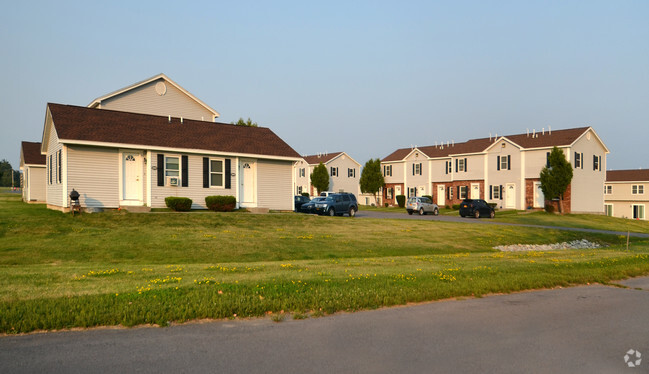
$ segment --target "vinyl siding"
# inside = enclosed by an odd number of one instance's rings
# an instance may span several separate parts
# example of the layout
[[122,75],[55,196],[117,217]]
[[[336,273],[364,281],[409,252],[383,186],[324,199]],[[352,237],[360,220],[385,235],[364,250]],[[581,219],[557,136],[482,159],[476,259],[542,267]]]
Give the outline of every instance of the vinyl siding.
[[[329,191],[340,192],[349,192],[358,197],[360,193],[360,175],[361,173],[360,166],[343,154],[325,165],[330,176]],[[330,171],[331,167],[338,168],[338,175],[332,177]],[[355,169],[355,177],[348,177],[348,169],[353,169]]]
[[105,109],[148,114],[165,116],[180,117],[213,122],[213,114],[201,105],[168,82],[165,82],[166,88],[166,93],[162,96],[157,93],[155,87],[158,82],[163,82],[165,81],[161,78],[147,84],[128,91],[114,97],[107,99],[101,103],[101,108]]
[[267,208],[275,210],[293,210],[293,199],[291,191],[291,182],[292,162],[286,162],[261,160],[257,160],[257,197],[258,201],[257,206],[263,208]]
[[[310,192],[309,188],[310,184],[310,174],[311,172],[308,164],[303,159],[296,164],[294,168],[295,174],[295,184],[293,193],[297,195],[297,187],[300,186],[302,187],[302,192]],[[300,169],[305,169],[305,173],[304,177],[300,177]]]
[[[571,185],[571,213],[602,213],[604,208],[604,195],[603,190],[606,177],[606,155],[603,147],[594,134],[590,134],[590,139],[586,136],[581,137],[573,146],[570,150],[571,156],[576,152],[583,153],[583,168],[574,168],[574,160],[570,160],[573,167],[573,179]],[[593,170],[593,155],[601,156],[602,161],[601,170]]]
[[120,162],[118,150],[113,148],[70,146],[68,149],[68,189],[67,196],[74,188],[80,195],[80,202],[83,207],[119,208],[119,164]]
[[[48,152],[46,156],[46,174],[45,172],[46,200],[47,204],[60,207],[67,205],[67,202],[63,202],[62,189],[63,184],[58,182],[57,176],[58,170],[58,161],[55,160],[58,151],[62,149],[62,145],[59,141],[54,127],[53,125],[49,134],[49,139],[47,139],[48,145]],[[47,170],[49,170],[50,157],[51,156],[53,165],[51,170],[52,172],[52,182],[50,185]],[[64,174],[61,178],[65,178]]]
[[46,173],[46,168],[42,167],[27,167],[28,177],[28,197],[29,201],[39,201],[44,202],[46,199],[46,185],[45,181]]
[[[171,196],[192,198],[192,209],[206,209],[205,197],[217,195],[222,196],[227,195],[236,197],[236,179],[230,176],[232,189],[228,189],[217,187],[203,188],[203,157],[223,159],[230,158],[232,163],[232,172],[236,172],[236,159],[231,157],[219,156],[188,155],[188,187],[172,186],[157,186],[157,171],[152,170],[151,181],[151,208],[166,208],[165,198]],[[177,153],[165,153],[152,151],[150,164],[157,167],[157,154],[161,153],[167,156],[176,156],[180,158],[183,154]],[[288,181],[289,185],[288,190],[290,194],[291,186],[290,188],[291,179],[289,170]]]

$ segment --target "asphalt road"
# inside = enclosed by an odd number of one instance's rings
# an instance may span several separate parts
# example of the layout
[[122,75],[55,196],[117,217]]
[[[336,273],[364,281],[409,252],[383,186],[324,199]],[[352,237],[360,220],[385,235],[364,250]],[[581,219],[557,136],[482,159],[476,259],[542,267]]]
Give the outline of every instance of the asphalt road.
[[[265,319],[208,322],[180,325],[164,328],[103,329],[0,337],[0,373],[132,373],[463,373],[606,373],[649,372],[649,361],[644,357],[649,354],[649,277],[626,280],[630,288],[595,285],[490,296],[484,298],[438,302],[278,323]],[[637,368],[629,368],[623,357],[632,349],[645,355]]]
[[[416,214],[410,215],[403,213],[396,213],[358,210],[356,217],[360,218],[399,219],[455,222],[471,224],[483,224],[528,227],[573,231],[597,233],[619,235],[627,236],[627,232],[581,228],[575,228],[555,226],[548,226],[521,224],[501,222],[485,218],[476,219],[467,217],[463,218],[458,215],[437,215],[439,216],[428,215],[420,216]],[[641,233],[634,233],[632,232],[628,234],[632,237],[649,238],[649,234]]]

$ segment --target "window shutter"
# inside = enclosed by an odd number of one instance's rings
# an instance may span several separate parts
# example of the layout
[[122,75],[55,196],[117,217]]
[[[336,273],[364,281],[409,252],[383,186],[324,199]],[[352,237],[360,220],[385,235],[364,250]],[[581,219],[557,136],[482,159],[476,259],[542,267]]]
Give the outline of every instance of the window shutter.
[[412,169],[412,175],[415,175],[415,166],[413,162]]
[[501,185],[499,186],[500,190],[500,200],[503,200],[503,186]]
[[459,200],[460,196],[460,186],[457,186],[457,191],[456,198],[458,198]]
[[450,200],[450,189],[453,187],[449,187],[447,188],[446,189],[446,196],[447,200]]
[[458,170],[458,161],[460,160],[456,159],[455,160],[455,171],[457,174]]
[[583,153],[580,153],[580,160],[581,160],[580,164],[580,168],[583,169],[584,162]]
[[448,161],[446,161],[445,164],[445,174],[448,174]]
[[500,156],[497,156],[497,170],[500,170]]
[[579,154],[576,152],[574,152],[574,167],[577,168],[578,166],[577,162],[578,156]]
[[464,171],[467,172],[468,172],[468,167],[467,158],[464,158]]
[[225,189],[231,189],[231,159],[225,159],[225,168],[224,177]]
[[157,154],[157,185],[160,186],[164,186],[164,154]]
[[48,174],[49,184],[52,184],[52,155],[49,156],[49,161]]
[[420,168],[419,175],[422,175],[423,174],[422,163],[419,163]]
[[595,155],[593,155],[593,170],[597,170],[597,156]]
[[601,156],[598,156],[598,170],[601,171],[602,169],[602,165]]
[[188,156],[186,155],[182,155],[181,158],[181,186],[184,187],[188,187]]
[[387,176],[386,169],[386,165],[384,165],[383,168],[383,175],[386,176]]
[[508,155],[507,158],[507,170],[511,170],[511,155]]
[[61,156],[62,152],[60,149],[58,152],[58,182],[61,183],[62,179],[62,165]]
[[203,188],[209,188],[210,186],[210,181],[209,162],[209,158],[207,157],[203,157]]
[[550,155],[550,152],[546,152],[546,167],[548,167],[549,169],[550,165],[549,159]]
[[493,198],[493,185],[490,185],[489,192],[490,192],[489,195],[489,199],[492,200]]

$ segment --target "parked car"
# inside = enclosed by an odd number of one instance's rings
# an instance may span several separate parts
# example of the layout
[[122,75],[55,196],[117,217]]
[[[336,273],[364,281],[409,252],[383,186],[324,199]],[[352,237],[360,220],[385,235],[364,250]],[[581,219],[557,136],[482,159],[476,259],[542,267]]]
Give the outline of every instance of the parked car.
[[327,197],[328,196],[335,193],[336,192],[330,191],[324,191],[320,192],[319,196]]
[[317,214],[333,216],[336,215],[342,215],[346,213],[353,218],[358,210],[358,204],[355,196],[350,193],[332,193],[323,200],[315,203],[315,211]]
[[315,208],[315,204],[323,201],[327,198],[325,197],[315,197],[307,203],[302,204],[299,211],[303,213],[309,213],[313,214],[316,213]]
[[423,215],[428,213],[432,213],[434,215],[439,215],[439,210],[438,205],[433,203],[430,198],[426,197],[410,197],[407,201],[406,205],[406,209],[409,215],[411,215],[415,212],[419,212],[419,215]]
[[466,199],[461,202],[459,212],[460,216],[464,217],[468,216],[478,218],[482,217],[486,217],[495,218],[495,211],[493,207],[488,204],[485,200],[477,199]]
[[308,203],[310,200],[310,198],[306,196],[301,195],[297,195],[295,196],[294,197],[294,206],[295,212],[300,212],[301,209],[300,209],[302,205]]

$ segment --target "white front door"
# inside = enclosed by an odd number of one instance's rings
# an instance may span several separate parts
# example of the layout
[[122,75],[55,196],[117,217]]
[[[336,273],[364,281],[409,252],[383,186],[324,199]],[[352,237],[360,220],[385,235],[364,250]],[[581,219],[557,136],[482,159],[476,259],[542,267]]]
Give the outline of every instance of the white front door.
[[437,205],[440,206],[444,206],[445,204],[445,188],[443,185],[439,185],[438,188],[437,201]]
[[122,201],[126,203],[137,204],[142,204],[142,188],[143,184],[142,171],[142,155],[137,152],[124,152],[122,155]]
[[480,188],[479,184],[471,184],[471,199],[480,199]]
[[543,208],[545,203],[545,200],[543,192],[541,188],[541,182],[534,182],[534,207],[537,208]]
[[506,203],[505,207],[508,208],[513,209],[515,208],[516,186],[515,184],[507,184],[506,187],[506,194],[505,199],[506,197]]
[[240,168],[239,172],[240,178],[240,187],[241,203],[245,206],[254,206],[255,202],[256,188],[255,168],[256,164],[254,160],[240,159]]
[[402,195],[402,191],[401,186],[395,186],[395,199],[396,197],[397,196]]

